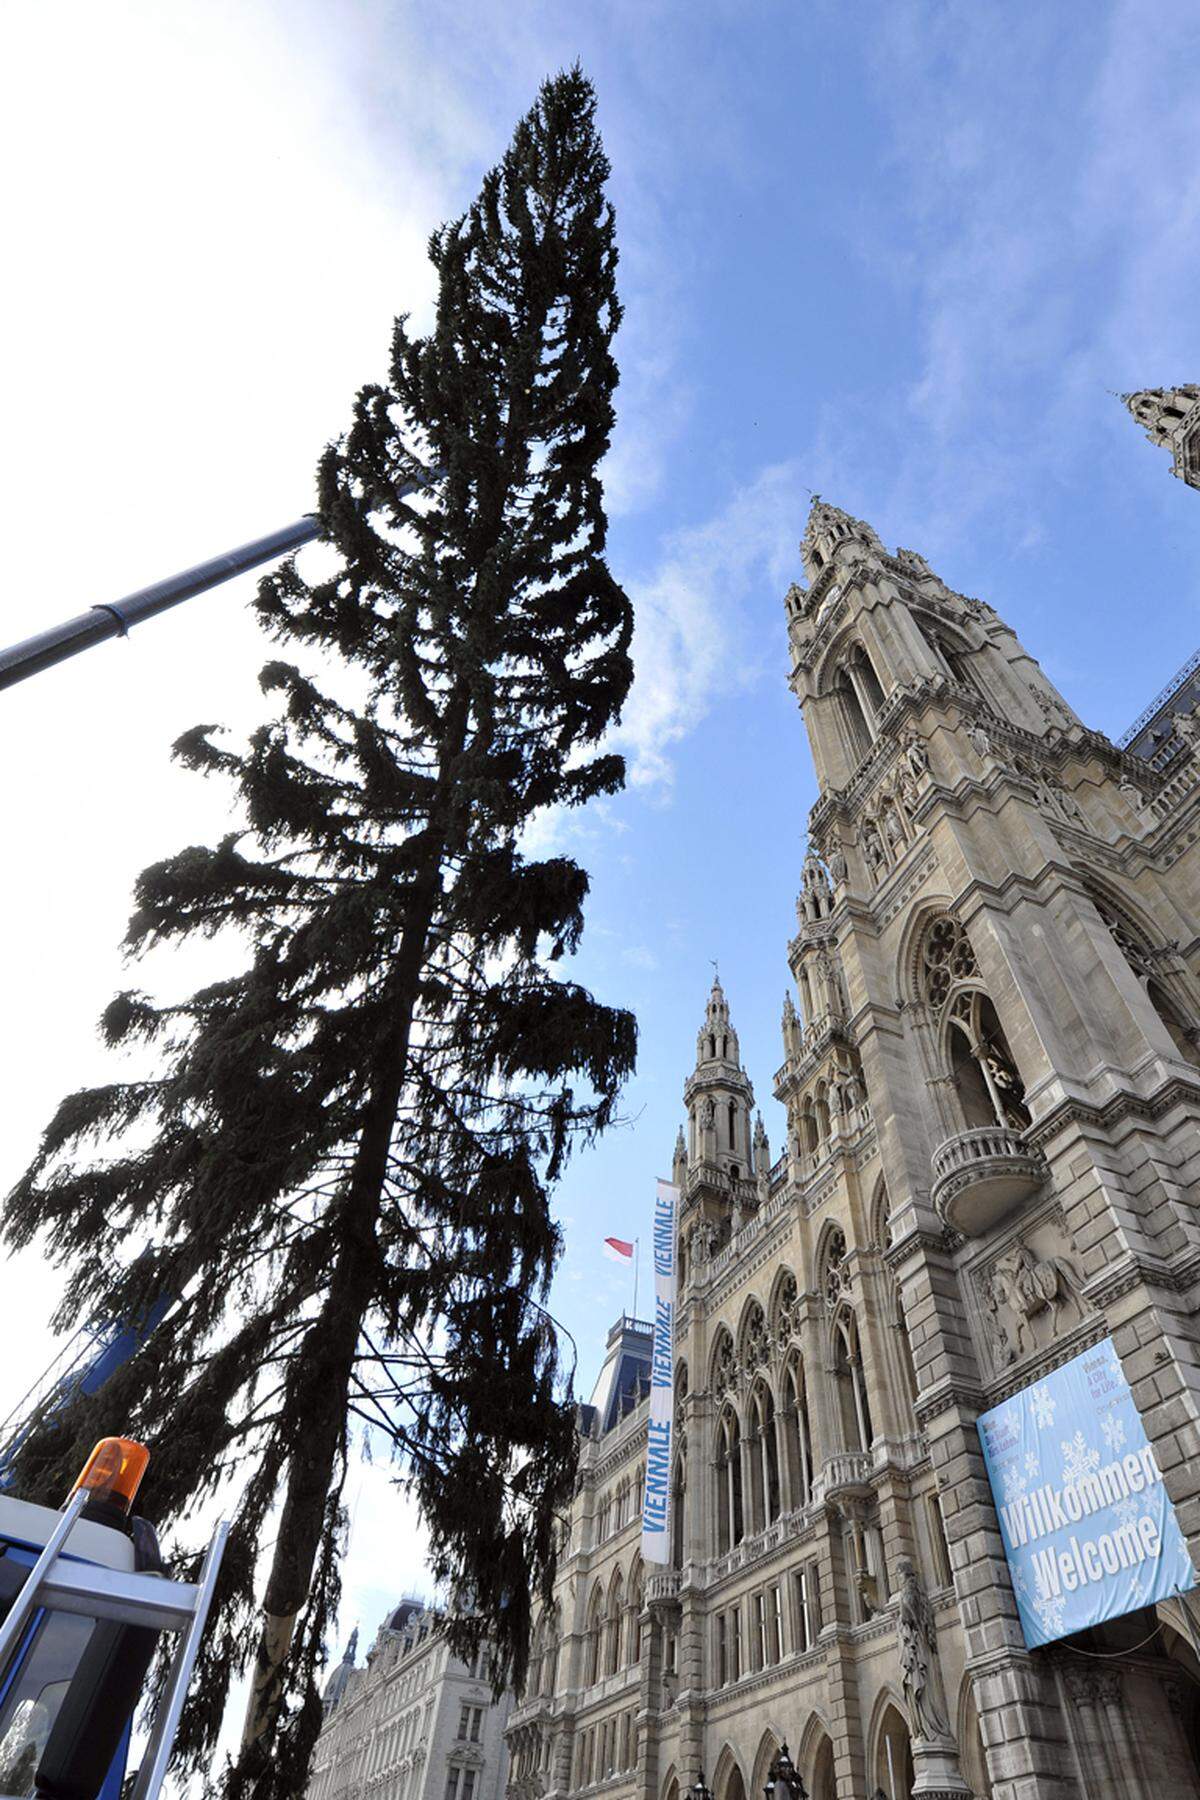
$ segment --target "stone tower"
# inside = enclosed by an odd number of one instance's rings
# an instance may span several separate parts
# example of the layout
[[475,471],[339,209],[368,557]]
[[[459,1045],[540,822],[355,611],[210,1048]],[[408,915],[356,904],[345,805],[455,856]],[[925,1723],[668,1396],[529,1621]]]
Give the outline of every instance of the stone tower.
[[1177,1601],[1093,1628],[1085,1641],[1026,1650],[975,1425],[980,1414],[1111,1336],[1194,1559],[1200,1562],[1200,715],[1177,687],[1171,737],[1150,755],[1125,753],[1085,726],[992,608],[951,589],[916,552],[887,550],[871,526],[817,499],[801,547],[807,580],[785,596],[791,672],[820,781],[799,892],[774,1092],[786,1115],[785,1151],[772,1166],[720,984],[710,994],[673,1163],[680,1192],[671,1567],[641,1566],[637,1516],[621,1505],[645,1465],[645,1402],[606,1431],[588,1422],[555,1604],[539,1617],[540,1673],[514,1716],[523,1749],[510,1800],[571,1799],[604,1783],[606,1800],[681,1800],[702,1775],[715,1800],[746,1800],[779,1782],[783,1744],[813,1800],[1193,1800],[1200,1786],[1200,1638]]
[[1170,450],[1172,457],[1172,474],[1194,487],[1200,488],[1200,386],[1187,385],[1174,388],[1145,390],[1120,396],[1132,416],[1143,428],[1152,443]]
[[[792,685],[802,707],[822,789],[809,828],[830,873],[833,900],[822,928],[848,994],[846,1035],[861,1066],[878,1141],[877,1214],[853,1208],[845,1226],[848,1257],[877,1243],[895,1277],[916,1379],[916,1418],[928,1441],[954,1573],[965,1664],[996,1797],[1071,1792],[1070,1764],[1081,1756],[1053,1656],[1024,1650],[973,1423],[979,1412],[1107,1333],[1113,1336],[1194,1558],[1200,1564],[1199,1430],[1200,1072],[1197,1068],[1200,766],[1190,754],[1175,791],[1080,722],[992,608],[950,590],[914,552],[886,553],[871,527],[817,501],[802,546],[810,586],[787,595]],[[801,1062],[792,1050],[779,1086],[802,1167],[813,1132],[794,1107],[824,1048],[806,1039]],[[908,1507],[888,1517],[880,1495],[880,1521],[889,1569],[913,1532]],[[1114,1744],[1134,1726],[1125,1714],[1112,1722]]]
[[697,1035],[696,1066],[685,1082],[684,1097],[687,1109],[686,1166],[697,1173],[687,1190],[690,1226],[702,1224],[700,1254],[709,1253],[739,1228],[744,1215],[758,1204],[757,1162],[769,1157],[760,1119],[755,1127],[753,1087],[741,1064],[738,1038],[719,979],[714,977],[703,1023]]

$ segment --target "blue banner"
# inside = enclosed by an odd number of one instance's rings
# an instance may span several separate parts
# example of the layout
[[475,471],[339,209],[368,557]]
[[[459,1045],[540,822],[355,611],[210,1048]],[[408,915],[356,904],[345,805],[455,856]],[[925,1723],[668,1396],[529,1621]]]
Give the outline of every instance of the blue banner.
[[673,1341],[676,1300],[676,1216],[679,1190],[673,1183],[658,1181],[653,1230],[655,1309],[653,1328],[646,1471],[642,1527],[642,1559],[664,1565],[669,1561],[674,1401]]
[[1179,1526],[1113,1344],[1108,1338],[978,1418],[978,1428],[1026,1643],[1031,1649],[1195,1587],[1196,1579]]

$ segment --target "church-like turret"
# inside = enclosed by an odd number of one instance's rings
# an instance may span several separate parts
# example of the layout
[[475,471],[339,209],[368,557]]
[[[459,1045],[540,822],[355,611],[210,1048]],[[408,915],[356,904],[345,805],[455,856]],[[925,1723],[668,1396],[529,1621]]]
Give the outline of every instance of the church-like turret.
[[683,1087],[688,1116],[686,1137],[677,1141],[674,1169],[682,1193],[681,1240],[690,1243],[699,1229],[701,1256],[712,1253],[740,1225],[744,1213],[759,1203],[758,1158],[769,1153],[760,1121],[757,1133],[753,1125],[754,1099],[753,1086],[741,1065],[738,1038],[719,977],[714,976],[703,1023],[697,1035],[696,1065]]
[[1183,385],[1177,387],[1142,390],[1120,396],[1133,418],[1144,430],[1152,444],[1169,449],[1172,456],[1172,474],[1194,487],[1200,488],[1200,385]]

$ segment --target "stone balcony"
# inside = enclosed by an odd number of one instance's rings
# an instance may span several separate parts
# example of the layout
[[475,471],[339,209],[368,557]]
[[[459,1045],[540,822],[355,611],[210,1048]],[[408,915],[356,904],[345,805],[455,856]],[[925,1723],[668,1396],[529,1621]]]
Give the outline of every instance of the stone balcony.
[[934,1153],[931,1199],[938,1214],[949,1228],[969,1238],[984,1235],[1004,1220],[1036,1192],[1049,1172],[1042,1154],[1029,1146],[1022,1132],[998,1125],[966,1131],[944,1142]]
[[677,1603],[679,1597],[680,1583],[680,1572],[676,1570],[666,1570],[646,1576],[645,1601],[648,1606]]
[[871,1479],[873,1464],[870,1452],[837,1452],[825,1459],[820,1471],[819,1482],[822,1498],[827,1503],[869,1498],[872,1492]]

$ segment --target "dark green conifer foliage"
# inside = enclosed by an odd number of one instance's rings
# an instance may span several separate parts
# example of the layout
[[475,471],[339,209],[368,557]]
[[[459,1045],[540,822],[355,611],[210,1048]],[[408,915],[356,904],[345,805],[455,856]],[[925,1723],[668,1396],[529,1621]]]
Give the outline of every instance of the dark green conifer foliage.
[[[350,429],[319,465],[322,536],[338,552],[335,572],[310,583],[292,561],[261,583],[259,613],[294,655],[262,671],[275,713],[240,753],[200,726],[175,746],[185,764],[235,783],[247,825],[214,848],[191,847],[142,873],[127,941],[132,950],[235,930],[244,967],[176,1005],[123,993],[103,1018],[109,1042],[150,1045],[156,1072],[65,1099],[4,1215],[10,1244],[43,1238],[70,1273],[61,1318],[130,1316],[163,1291],[184,1297],[132,1363],[28,1447],[21,1481],[55,1502],[95,1436],[119,1428],[143,1435],[155,1452],[145,1511],[168,1522],[236,1477],[242,1485],[218,1603],[186,1721],[182,1767],[204,1769],[236,1669],[253,1654],[256,1680],[241,1752],[223,1785],[237,1800],[281,1800],[300,1794],[321,1714],[316,1683],[338,1593],[341,1499],[350,1435],[361,1420],[401,1458],[431,1527],[435,1573],[470,1592],[495,1646],[494,1679],[523,1675],[532,1596],[553,1580],[556,1512],[570,1496],[575,1443],[554,1330],[540,1304],[560,1246],[547,1198],[572,1143],[605,1127],[635,1055],[635,1025],[550,967],[578,943],[588,878],[570,859],[528,860],[520,836],[533,814],[619,789],[623,763],[600,747],[630,685],[631,607],[604,562],[606,524],[598,469],[613,425],[616,248],[592,88],[577,68],[546,83],[469,212],[430,240],[440,285],[435,328],[422,338],[396,323],[390,385],[361,391]],[[399,489],[425,471],[443,472],[424,498],[406,503]],[[256,1595],[256,1558],[273,1535],[264,1592]]]

